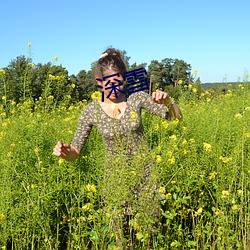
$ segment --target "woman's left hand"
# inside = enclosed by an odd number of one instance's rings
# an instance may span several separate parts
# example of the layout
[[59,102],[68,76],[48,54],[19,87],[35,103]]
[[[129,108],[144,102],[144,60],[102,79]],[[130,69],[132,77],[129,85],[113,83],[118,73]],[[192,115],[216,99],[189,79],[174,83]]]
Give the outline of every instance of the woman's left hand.
[[156,91],[158,92],[154,92],[153,91],[152,96],[153,101],[159,104],[167,104],[171,102],[171,100],[168,94],[168,93],[160,91]]

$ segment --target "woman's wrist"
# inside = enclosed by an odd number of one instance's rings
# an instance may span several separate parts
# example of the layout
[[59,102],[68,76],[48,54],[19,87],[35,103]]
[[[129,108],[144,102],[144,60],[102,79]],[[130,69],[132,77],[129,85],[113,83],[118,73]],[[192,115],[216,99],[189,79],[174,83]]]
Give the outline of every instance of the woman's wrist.
[[165,100],[165,104],[168,108],[174,105],[175,103],[169,96],[168,99]]

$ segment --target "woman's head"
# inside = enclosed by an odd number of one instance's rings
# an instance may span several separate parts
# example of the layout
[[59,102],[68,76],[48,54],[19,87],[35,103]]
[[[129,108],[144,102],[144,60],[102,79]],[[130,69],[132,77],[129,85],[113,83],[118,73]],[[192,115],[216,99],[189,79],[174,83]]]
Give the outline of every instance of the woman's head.
[[122,76],[127,71],[123,56],[122,57],[122,53],[120,51],[113,48],[108,48],[107,50],[103,52],[95,66],[95,77],[101,78],[101,79],[105,76],[107,76],[106,72],[114,71],[120,73]]

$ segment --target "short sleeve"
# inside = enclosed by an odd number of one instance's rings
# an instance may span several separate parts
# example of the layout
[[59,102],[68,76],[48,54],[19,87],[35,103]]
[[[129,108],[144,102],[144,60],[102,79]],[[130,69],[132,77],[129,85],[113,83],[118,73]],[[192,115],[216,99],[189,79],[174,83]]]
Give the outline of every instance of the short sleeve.
[[91,102],[89,105],[85,107],[80,116],[80,120],[79,118],[77,129],[71,144],[73,146],[80,152],[83,147],[84,146],[89,135],[91,131],[93,124],[92,120],[93,106]]
[[141,106],[141,107],[145,109],[151,113],[166,119],[170,118],[169,117],[169,111],[166,105],[164,104],[159,104],[155,103],[150,95],[143,91],[139,91],[134,94],[135,101],[136,100],[137,100]]

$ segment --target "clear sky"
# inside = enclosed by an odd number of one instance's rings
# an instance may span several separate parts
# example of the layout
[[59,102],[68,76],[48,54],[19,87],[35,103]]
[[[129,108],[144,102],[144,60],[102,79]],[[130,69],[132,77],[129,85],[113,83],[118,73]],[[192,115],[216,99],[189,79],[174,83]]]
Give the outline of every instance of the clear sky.
[[190,64],[193,70],[198,70],[198,75],[203,83],[207,82],[236,81],[241,80],[250,73],[250,0],[209,0],[205,1],[199,0],[129,0],[125,1],[109,0],[45,0],[41,1],[19,0],[2,0],[0,6],[0,21],[1,25],[0,48],[0,68],[6,67],[12,60],[21,55],[28,56],[28,42],[32,42],[32,58],[34,63],[46,63],[53,60],[55,56],[59,56],[57,64],[66,68],[70,74],[77,74],[81,69],[89,70],[91,63],[96,60],[108,46],[127,51],[127,55],[131,57],[130,64],[136,62],[137,64],[145,62],[150,64],[151,60],[156,60],[160,61],[165,58],[181,59]]

